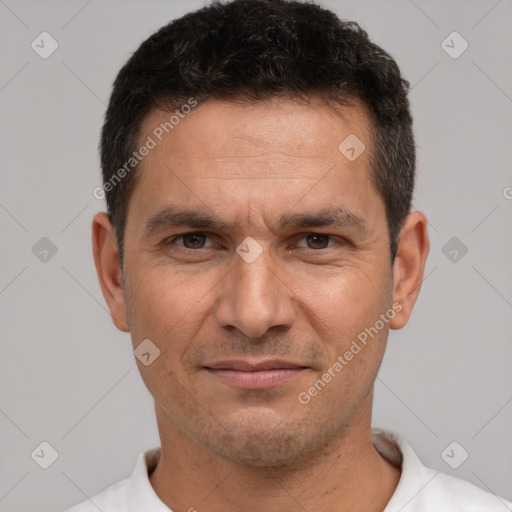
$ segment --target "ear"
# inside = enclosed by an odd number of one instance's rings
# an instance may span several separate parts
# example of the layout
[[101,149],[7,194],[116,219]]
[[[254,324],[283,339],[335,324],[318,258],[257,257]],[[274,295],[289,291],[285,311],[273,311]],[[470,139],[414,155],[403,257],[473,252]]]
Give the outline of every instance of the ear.
[[419,293],[423,278],[425,264],[430,248],[426,217],[422,212],[414,211],[407,216],[399,235],[397,254],[393,267],[393,303],[401,304],[401,310],[396,309],[397,313],[390,323],[390,329],[399,329],[405,326],[408,321]]
[[92,225],[92,240],[94,260],[101,289],[110,311],[113,322],[118,329],[124,332],[129,332],[129,327],[127,319],[123,277],[121,270],[115,234],[113,227],[108,216],[105,212],[101,212],[95,215]]

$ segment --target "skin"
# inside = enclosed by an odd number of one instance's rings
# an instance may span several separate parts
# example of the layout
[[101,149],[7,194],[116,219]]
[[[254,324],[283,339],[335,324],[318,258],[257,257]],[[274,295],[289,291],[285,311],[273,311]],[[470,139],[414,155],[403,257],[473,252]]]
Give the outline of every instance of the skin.
[[[383,357],[390,328],[399,329],[406,325],[419,292],[429,248],[426,216],[417,210],[408,215],[401,231],[397,258],[391,266],[384,202],[368,178],[371,147],[369,116],[361,103],[337,112],[316,98],[307,105],[283,98],[246,105],[213,99],[195,108],[143,159],[140,180],[131,199],[126,223],[124,267],[121,271],[114,232],[106,214],[98,212],[93,221],[94,257],[101,287],[117,329],[131,333],[134,348],[148,338],[160,349],[160,354],[148,367],[137,360],[143,380],[153,397],[162,448],[161,460],[149,479],[156,493],[173,511],[281,511],[312,510],[374,512],[384,510],[398,483],[401,471],[384,460],[372,445],[370,429],[374,380]],[[277,358],[307,367],[285,382],[268,389],[242,389],[226,383],[204,367],[226,359],[266,360]],[[235,224],[228,231],[169,226],[146,233],[145,221],[168,204],[203,211]],[[356,337],[396,304],[402,308],[307,405],[299,402],[298,394],[308,390],[349,348]],[[340,208],[361,217],[370,229],[366,233],[351,226],[278,229],[278,222],[284,214],[314,212],[326,208]],[[337,148],[351,132],[366,144],[366,150],[351,162]],[[249,264],[235,250],[248,237],[254,238],[263,252]],[[170,114],[156,109],[147,116],[141,130],[141,142]],[[173,238],[180,234],[200,231],[199,238]]]

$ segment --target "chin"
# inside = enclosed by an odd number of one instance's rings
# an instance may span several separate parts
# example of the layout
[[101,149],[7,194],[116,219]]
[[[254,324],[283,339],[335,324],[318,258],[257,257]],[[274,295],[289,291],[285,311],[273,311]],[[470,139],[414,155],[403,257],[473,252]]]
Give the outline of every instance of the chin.
[[246,415],[242,418],[233,419],[223,422],[226,428],[216,428],[209,431],[206,437],[202,439],[203,446],[225,459],[248,466],[273,468],[289,466],[311,456],[328,437],[327,432],[317,431],[304,421],[298,422],[290,417],[288,422],[286,416],[255,411],[255,414]]
[[[217,454],[224,458],[247,466],[258,467],[276,467],[288,465],[294,462],[302,455],[303,449],[302,443],[291,433],[280,433],[264,431],[256,432],[252,429],[250,433],[241,433],[238,437],[232,436],[224,440],[230,444],[224,442],[217,446]],[[216,450],[212,446],[211,449]]]

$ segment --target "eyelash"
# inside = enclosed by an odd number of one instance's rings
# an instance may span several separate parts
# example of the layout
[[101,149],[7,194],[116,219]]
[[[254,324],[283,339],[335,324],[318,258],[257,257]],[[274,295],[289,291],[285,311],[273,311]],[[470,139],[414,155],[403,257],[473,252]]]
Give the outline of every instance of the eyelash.
[[[183,233],[170,237],[164,241],[164,245],[166,246],[175,245],[176,240],[183,239],[187,235],[204,235],[208,237],[208,234],[205,232],[193,231]],[[341,244],[346,244],[347,240],[336,236],[323,233],[310,232],[300,234],[304,236],[302,236],[301,240],[305,239],[309,235],[316,235],[329,238],[329,243],[333,239],[339,240]],[[336,245],[328,245],[327,247],[319,249],[306,248],[302,247],[301,249],[305,249],[316,253],[330,249]],[[181,250],[189,251],[198,252],[203,249],[208,249],[208,247],[201,247],[197,249],[193,249],[182,246],[178,246]]]

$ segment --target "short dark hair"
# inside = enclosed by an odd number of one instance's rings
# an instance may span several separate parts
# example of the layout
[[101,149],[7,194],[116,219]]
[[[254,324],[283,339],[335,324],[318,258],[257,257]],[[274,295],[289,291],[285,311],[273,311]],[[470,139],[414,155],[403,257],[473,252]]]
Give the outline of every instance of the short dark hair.
[[288,96],[307,101],[313,96],[323,98],[328,104],[346,106],[361,99],[371,118],[370,178],[385,203],[392,265],[396,256],[399,232],[410,210],[415,178],[415,147],[408,98],[409,82],[402,78],[397,64],[389,54],[369,40],[368,34],[354,21],[340,20],[334,13],[311,2],[283,0],[235,0],[228,3],[215,2],[169,23],[145,40],[124,65],[115,79],[101,134],[100,150],[102,171],[108,214],[115,231],[122,266],[125,228],[129,202],[140,172],[123,173],[124,178],[108,188],[104,185],[129,161],[137,147],[142,121],[155,108],[174,110],[194,99],[200,104],[211,98],[255,102],[278,96]]

